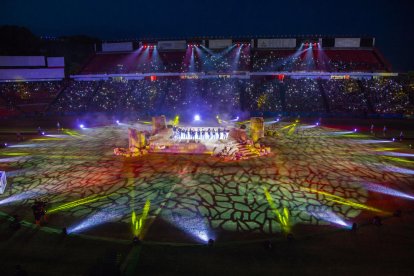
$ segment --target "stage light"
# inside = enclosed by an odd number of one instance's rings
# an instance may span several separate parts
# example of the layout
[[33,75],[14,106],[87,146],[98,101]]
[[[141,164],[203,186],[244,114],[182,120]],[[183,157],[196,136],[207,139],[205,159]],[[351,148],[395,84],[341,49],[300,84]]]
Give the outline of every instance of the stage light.
[[119,124],[120,124],[119,120],[116,120],[116,123]]
[[374,192],[385,194],[397,197],[402,198],[413,200],[414,200],[414,195],[411,195],[394,189],[373,183],[364,183],[364,187],[368,190]]
[[45,132],[42,132],[43,137],[45,134]]
[[317,218],[334,224],[339,225],[337,226],[349,227],[348,223],[347,223],[339,216],[332,211],[328,209],[324,210],[316,211],[308,211],[308,213]]
[[121,216],[122,215],[118,212],[113,212],[109,211],[105,212],[106,211],[103,211],[96,213],[86,218],[82,221],[75,225],[68,228],[67,231],[68,234],[74,233],[78,233],[102,224],[118,220]]
[[282,212],[281,210],[280,212],[278,208],[272,197],[266,187],[263,188],[265,196],[267,200],[271,210],[276,216],[283,232],[287,234],[290,233],[291,228],[289,210],[285,207],[284,206]]
[[194,116],[194,121],[200,121],[201,119],[200,114],[199,116],[198,114]]
[[318,123],[317,121],[316,126],[319,126],[319,122]]
[[81,124],[78,126],[82,129],[86,128],[85,127],[83,124]]
[[356,232],[358,228],[357,222],[356,224],[355,221],[352,225],[351,230],[354,232]]
[[375,216],[373,219],[372,223],[377,226],[377,227],[382,226],[382,221],[380,217],[379,216]]
[[355,127],[354,132],[357,132],[357,128],[356,129]]

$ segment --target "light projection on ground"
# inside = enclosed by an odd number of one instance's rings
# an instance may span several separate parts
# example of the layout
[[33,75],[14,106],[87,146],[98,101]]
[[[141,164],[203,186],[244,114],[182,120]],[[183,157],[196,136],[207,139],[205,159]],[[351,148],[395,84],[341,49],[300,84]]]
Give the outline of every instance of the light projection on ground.
[[[251,234],[277,234],[291,232],[302,225],[347,227],[363,216],[386,215],[396,211],[383,200],[371,201],[372,197],[383,197],[409,202],[413,193],[408,187],[413,186],[414,164],[410,152],[400,153],[398,142],[389,148],[384,148],[384,143],[373,143],[373,137],[320,127],[308,127],[298,123],[288,124],[278,123],[277,137],[264,137],[273,155],[245,160],[225,162],[207,155],[182,155],[150,154],[142,157],[126,159],[113,155],[113,148],[127,145],[127,133],[124,127],[117,125],[76,131],[66,130],[57,137],[49,137],[28,141],[17,148],[7,148],[0,150],[0,169],[7,172],[9,186],[0,197],[0,211],[8,212],[16,204],[31,219],[31,209],[34,199],[47,199],[51,227],[67,227],[69,233],[87,232],[110,222],[126,225],[124,238],[133,235],[156,240],[163,235],[161,226],[154,235],[158,220],[180,231],[196,242],[205,242],[211,238],[220,238],[221,233],[242,233],[245,237]],[[59,221],[67,221],[68,225],[59,224]],[[396,152],[385,156],[383,152]],[[366,183],[380,183],[380,186],[372,185]],[[398,159],[403,157],[406,163]],[[407,187],[403,192],[400,187]]]

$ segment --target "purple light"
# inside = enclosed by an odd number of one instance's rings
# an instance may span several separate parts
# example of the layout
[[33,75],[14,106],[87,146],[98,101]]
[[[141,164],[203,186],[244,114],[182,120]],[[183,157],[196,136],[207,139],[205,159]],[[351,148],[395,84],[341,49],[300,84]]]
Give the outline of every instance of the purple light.
[[378,153],[379,154],[388,156],[399,157],[414,157],[414,154],[407,153],[393,152],[383,151]]
[[414,200],[414,196],[408,194],[383,186],[373,183],[364,183],[365,188],[371,191],[383,194],[391,195],[393,196]]
[[383,166],[383,170],[399,173],[404,174],[409,174],[414,175],[414,170],[410,169],[402,168],[390,165],[386,166]]
[[194,121],[200,121],[201,119],[200,115],[196,114],[194,117]]
[[309,214],[317,218],[334,224],[345,227],[350,228],[350,225],[347,223],[340,217],[330,210],[322,210],[320,211],[307,211]]
[[380,143],[387,143],[392,141],[386,140],[378,140],[372,139],[368,139],[366,140],[353,140],[356,142],[361,144],[365,144]]
[[78,126],[82,129],[84,129],[85,128],[83,124],[81,124]]
[[356,129],[355,127],[354,132],[357,132],[357,128]]

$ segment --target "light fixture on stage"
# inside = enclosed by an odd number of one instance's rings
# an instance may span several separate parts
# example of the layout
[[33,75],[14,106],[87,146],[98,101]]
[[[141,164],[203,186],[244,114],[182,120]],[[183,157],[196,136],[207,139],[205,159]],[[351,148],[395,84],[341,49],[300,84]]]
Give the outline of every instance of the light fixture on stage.
[[399,209],[397,209],[394,213],[393,215],[396,217],[401,217],[402,215],[402,211]]
[[200,121],[201,119],[200,115],[196,114],[194,117],[194,121]]
[[382,226],[382,221],[380,217],[379,216],[375,216],[373,219],[372,223],[376,226],[378,227]]
[[86,128],[85,127],[83,124],[81,124],[78,126],[82,129]]
[[354,132],[357,132],[357,128],[354,128]]
[[120,123],[119,120],[116,120],[116,122],[119,126]]
[[354,222],[352,225],[351,230],[354,232],[356,232],[358,228],[358,224]]

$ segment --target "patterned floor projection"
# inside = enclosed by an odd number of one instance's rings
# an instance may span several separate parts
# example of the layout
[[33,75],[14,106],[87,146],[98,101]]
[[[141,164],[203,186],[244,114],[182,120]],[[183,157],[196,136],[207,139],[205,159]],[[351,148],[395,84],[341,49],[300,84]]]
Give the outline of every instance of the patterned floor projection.
[[224,162],[210,156],[171,155],[161,154],[129,159],[113,156],[113,148],[127,146],[127,126],[113,126],[73,131],[64,134],[46,136],[0,150],[0,170],[7,171],[9,185],[4,195],[0,195],[0,210],[10,212],[11,208],[18,206],[30,214],[30,207],[35,197],[49,200],[50,221],[53,225],[53,217],[63,217],[72,224],[73,232],[105,222],[132,224],[142,215],[145,202],[150,201],[147,228],[151,228],[150,220],[161,219],[199,240],[206,240],[213,234],[217,239],[221,231],[264,234],[288,231],[285,224],[291,229],[303,224],[348,226],[363,213],[383,215],[393,211],[372,187],[388,188],[413,194],[407,187],[414,185],[414,163],[410,154],[403,157],[398,156],[398,144],[379,140],[364,135],[319,127],[300,126],[294,131],[282,127],[278,128],[279,137],[266,138],[272,145],[272,155],[240,161]]

